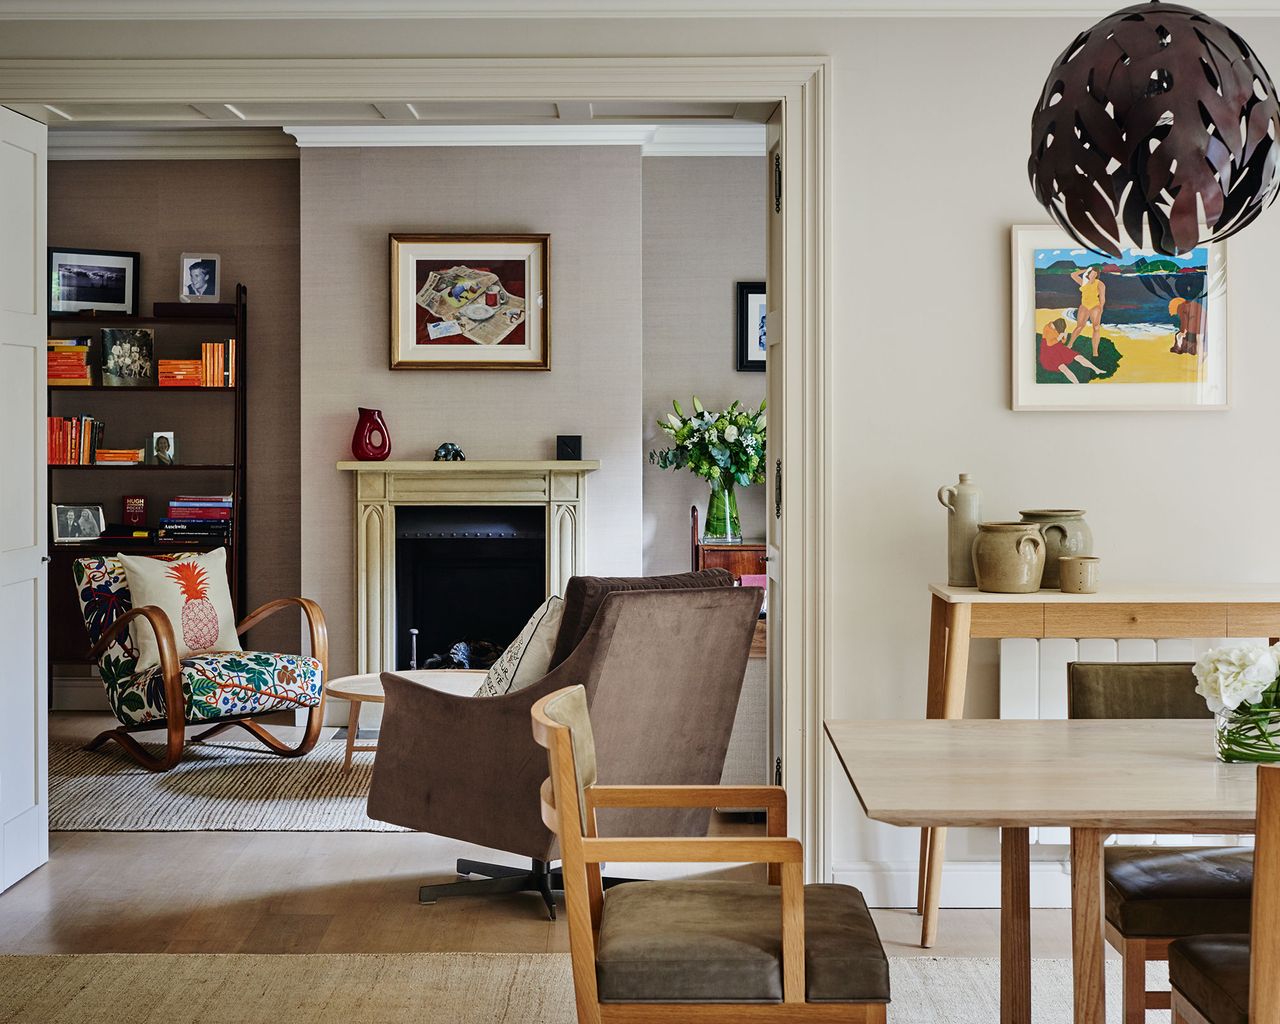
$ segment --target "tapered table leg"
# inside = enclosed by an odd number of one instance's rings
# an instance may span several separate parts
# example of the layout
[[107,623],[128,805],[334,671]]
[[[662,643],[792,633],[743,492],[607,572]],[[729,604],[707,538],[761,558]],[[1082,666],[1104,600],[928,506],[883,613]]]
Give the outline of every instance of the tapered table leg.
[[1000,944],[1001,1024],[1031,1024],[1031,960],[1029,860],[1029,830],[1025,828],[1002,828],[1001,833],[1001,911]]
[[1072,896],[1072,932],[1075,1024],[1106,1024],[1105,1005],[1105,954],[1102,903],[1103,881],[1103,844],[1106,833],[1096,829],[1073,828],[1071,832]]
[[349,774],[352,769],[353,754],[357,737],[361,705],[361,701],[351,700],[349,705],[348,728],[343,765],[343,774]]

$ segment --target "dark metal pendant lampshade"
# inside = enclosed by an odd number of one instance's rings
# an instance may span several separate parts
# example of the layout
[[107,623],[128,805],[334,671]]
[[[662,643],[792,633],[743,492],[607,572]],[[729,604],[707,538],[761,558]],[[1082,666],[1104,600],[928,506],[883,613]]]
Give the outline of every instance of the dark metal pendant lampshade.
[[1209,241],[1221,240],[1248,225],[1277,194],[1280,135],[1280,108],[1270,76],[1246,42],[1226,25],[1193,9],[1169,3],[1149,2],[1120,10],[1079,35],[1055,61],[1033,116],[1029,175],[1036,197],[1071,235],[1087,248],[1119,257],[1123,243],[1177,256]]

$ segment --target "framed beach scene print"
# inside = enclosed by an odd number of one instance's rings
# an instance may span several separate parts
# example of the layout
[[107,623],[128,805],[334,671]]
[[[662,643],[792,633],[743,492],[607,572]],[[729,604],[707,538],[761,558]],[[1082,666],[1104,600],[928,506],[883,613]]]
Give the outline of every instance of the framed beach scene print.
[[1176,258],[1137,248],[1124,249],[1119,259],[1085,249],[1056,227],[1018,226],[1012,230],[1013,303],[1012,324],[1012,397],[1015,411],[1226,409],[1228,402],[1228,357],[1225,247],[1221,244],[1199,247]]
[[765,282],[737,282],[736,350],[736,367],[738,371],[751,371],[764,372],[766,368],[767,344],[766,318],[767,314]]
[[140,256],[138,252],[76,248],[61,249],[51,247],[48,251],[48,310],[51,315],[92,311],[133,315],[138,313]]
[[390,241],[392,320],[390,364],[392,369],[549,369],[549,235],[449,235],[391,234]]

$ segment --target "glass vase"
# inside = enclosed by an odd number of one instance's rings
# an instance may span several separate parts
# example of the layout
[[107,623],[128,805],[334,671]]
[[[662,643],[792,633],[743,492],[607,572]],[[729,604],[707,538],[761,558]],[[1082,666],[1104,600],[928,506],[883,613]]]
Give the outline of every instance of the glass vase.
[[703,537],[704,543],[723,544],[742,543],[741,529],[735,489],[732,481],[712,480],[710,484],[710,493]]
[[1242,706],[1234,711],[1219,712],[1215,717],[1215,748],[1219,761],[1265,763],[1280,762],[1280,709]]

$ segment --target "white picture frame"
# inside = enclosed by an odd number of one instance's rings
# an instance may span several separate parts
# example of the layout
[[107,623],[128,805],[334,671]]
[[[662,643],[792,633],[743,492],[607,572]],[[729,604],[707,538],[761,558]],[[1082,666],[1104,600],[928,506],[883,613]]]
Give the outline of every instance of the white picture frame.
[[[1120,260],[1088,251],[1057,226],[1017,225],[1011,229],[1011,406],[1014,411],[1209,411],[1229,409],[1229,351],[1227,296],[1227,256],[1224,243],[1207,245],[1176,259],[1145,250],[1126,249]],[[1093,319],[1077,332],[1087,286],[1094,275],[1102,285],[1097,311],[1098,356],[1092,352]],[[1053,355],[1056,322],[1066,324],[1062,337],[1075,353],[1068,362],[1065,350]],[[1081,282],[1074,275],[1090,267],[1098,271]],[[1200,328],[1184,332],[1180,325]]]
[[221,277],[221,258],[219,254],[207,253],[185,252],[180,255],[180,271],[179,298],[182,303],[219,303]]

